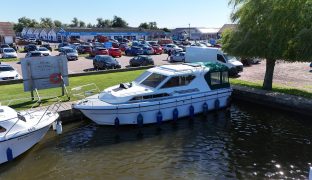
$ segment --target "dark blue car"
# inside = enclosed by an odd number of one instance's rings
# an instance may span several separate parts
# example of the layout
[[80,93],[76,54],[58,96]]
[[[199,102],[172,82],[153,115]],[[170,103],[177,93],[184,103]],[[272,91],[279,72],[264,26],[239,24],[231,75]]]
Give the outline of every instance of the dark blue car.
[[128,56],[128,55],[132,56],[141,55],[143,54],[143,49],[139,47],[133,46],[132,47],[127,49],[125,52],[126,55]]

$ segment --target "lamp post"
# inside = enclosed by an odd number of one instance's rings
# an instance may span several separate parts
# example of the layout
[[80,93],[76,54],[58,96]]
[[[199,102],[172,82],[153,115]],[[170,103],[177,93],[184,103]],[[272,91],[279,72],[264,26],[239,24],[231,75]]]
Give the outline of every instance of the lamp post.
[[189,25],[189,42],[191,39],[190,26],[190,22]]

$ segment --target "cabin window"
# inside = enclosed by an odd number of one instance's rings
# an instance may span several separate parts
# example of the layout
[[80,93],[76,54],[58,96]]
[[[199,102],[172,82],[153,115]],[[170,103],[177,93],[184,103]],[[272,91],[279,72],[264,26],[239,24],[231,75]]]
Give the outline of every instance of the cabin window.
[[6,129],[4,127],[0,126],[0,133],[6,132]]
[[217,60],[221,62],[226,63],[226,60],[223,58],[225,57],[219,54],[217,54]]
[[168,96],[170,95],[166,93],[163,93],[159,94],[150,95],[142,96],[138,96],[131,99],[130,101],[134,101],[143,100],[144,98],[144,100],[148,99],[152,99],[164,97]]
[[161,82],[167,78],[167,76],[155,73],[153,73],[145,79],[141,84],[149,87],[156,88]]
[[221,79],[220,72],[215,72],[211,73],[210,77],[211,75],[211,85],[217,85],[221,84]]
[[169,79],[162,87],[163,88],[170,88],[180,86],[184,86],[190,84],[193,79],[195,79],[195,76],[193,75],[188,75],[186,76],[176,76]]
[[222,82],[223,84],[228,83],[229,83],[229,81],[228,72],[226,71],[224,72],[222,72]]

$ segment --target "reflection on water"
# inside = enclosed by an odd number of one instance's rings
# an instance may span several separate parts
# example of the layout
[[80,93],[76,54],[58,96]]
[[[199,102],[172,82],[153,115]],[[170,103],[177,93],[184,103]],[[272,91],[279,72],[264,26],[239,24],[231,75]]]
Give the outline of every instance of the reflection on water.
[[0,179],[117,179],[127,179],[131,177],[137,179],[170,179],[174,178],[183,179],[241,179],[270,178],[276,179],[283,178],[298,178],[303,179],[307,177],[309,164],[312,160],[312,150],[311,141],[312,123],[305,118],[283,112],[277,112],[257,106],[253,107],[248,104],[235,104],[228,110],[223,110],[217,113],[212,112],[206,117],[198,116],[192,121],[188,119],[180,119],[176,125],[169,123],[161,125],[161,131],[154,125],[147,126],[140,130],[134,126],[121,127],[117,130],[113,127],[98,126],[88,121],[68,125],[64,127],[64,133],[57,137],[54,132],[50,131],[43,140],[28,152],[12,162],[0,166]]

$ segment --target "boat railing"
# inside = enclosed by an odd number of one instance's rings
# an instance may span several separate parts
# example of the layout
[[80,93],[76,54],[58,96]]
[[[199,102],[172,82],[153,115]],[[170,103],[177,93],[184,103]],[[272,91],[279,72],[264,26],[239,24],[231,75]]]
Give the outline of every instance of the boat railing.
[[89,84],[88,84],[71,88],[71,95],[77,98],[82,99],[92,95],[100,93],[100,89],[98,87],[95,83],[91,83]]
[[[27,121],[26,120],[25,116],[29,116],[31,120],[33,118],[35,117],[33,115],[38,112],[42,111],[43,113],[40,117],[38,121],[35,125],[35,126],[38,125],[47,114],[52,114],[50,113],[56,114],[61,108],[64,109],[68,109],[64,103],[62,103],[61,99],[57,97],[41,97],[41,99],[50,98],[48,99],[55,98],[54,103],[48,106],[43,106],[35,107],[35,105],[32,105],[30,109],[17,112],[17,117],[11,118],[4,121],[8,121],[16,119],[16,120],[12,126],[8,129],[4,136],[4,139],[9,133],[16,125],[20,120],[25,121]],[[25,100],[30,98],[19,98],[17,99],[13,99],[8,101],[8,104],[5,105],[8,106],[12,104],[12,102]],[[37,102],[37,104],[39,100],[40,101],[39,99]]]

